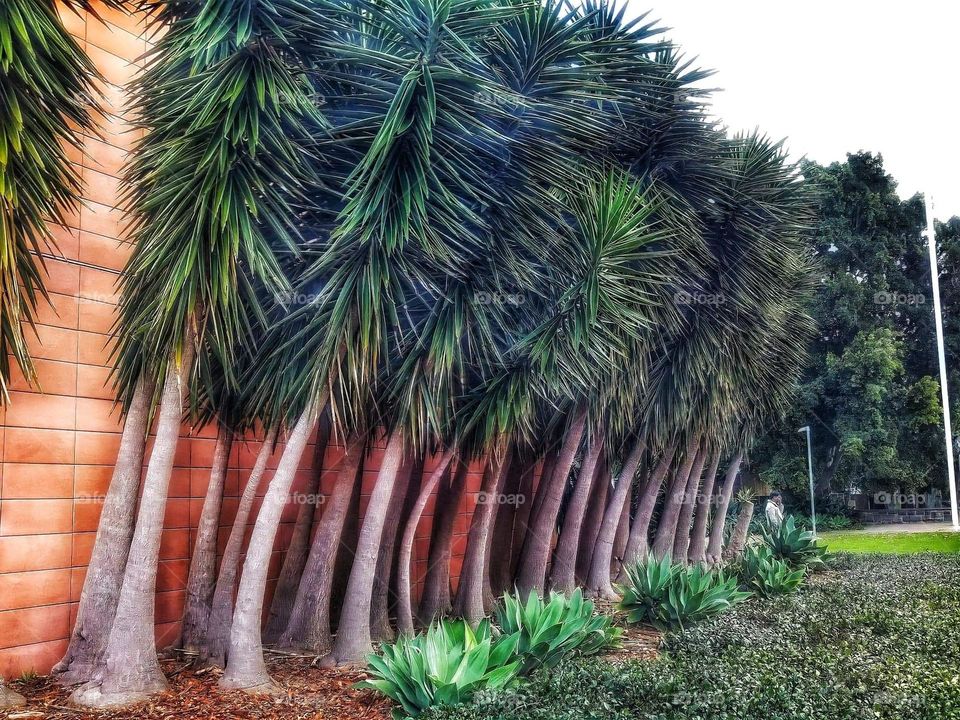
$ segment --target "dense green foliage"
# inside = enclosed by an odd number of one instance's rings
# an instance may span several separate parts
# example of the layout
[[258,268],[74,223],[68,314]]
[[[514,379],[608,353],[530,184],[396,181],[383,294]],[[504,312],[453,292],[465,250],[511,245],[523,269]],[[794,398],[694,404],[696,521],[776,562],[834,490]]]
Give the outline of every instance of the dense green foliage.
[[[899,199],[894,178],[885,173],[881,157],[860,152],[825,168],[809,162],[802,171],[818,187],[820,195],[818,224],[811,236],[820,281],[810,309],[819,326],[798,394],[779,430],[767,436],[751,455],[751,467],[768,485],[789,490],[798,501],[808,497],[805,440],[795,429],[811,424],[818,495],[857,488],[868,493],[899,490],[905,494],[943,486],[944,454],[931,289],[922,198]],[[953,310],[960,306],[960,288],[954,267],[960,253],[960,217],[937,225],[948,366],[955,369],[960,350],[960,325]],[[960,379],[952,369],[951,384]]]
[[543,600],[533,591],[524,602],[508,593],[504,594],[501,604],[495,611],[496,623],[505,635],[518,634],[517,653],[522,661],[521,672],[525,674],[540,667],[551,668],[574,652],[584,655],[594,654],[617,643],[622,631],[612,625],[610,617],[595,612],[594,602],[584,600],[579,588],[568,597],[558,593],[551,593],[549,599]]
[[[818,531],[836,531],[853,529],[861,525],[855,518],[849,515],[833,513],[827,513],[822,515],[818,514],[816,519]],[[812,529],[812,523],[809,516],[800,514],[794,514],[796,525],[805,529]]]
[[463,620],[435,622],[427,631],[411,637],[401,636],[395,643],[383,645],[382,656],[372,654],[369,659],[370,679],[361,682],[358,686],[376,689],[396,701],[402,710],[395,711],[396,717],[417,716],[427,707],[462,703],[480,688],[494,689],[506,686],[516,678],[522,662],[514,657],[519,634],[495,637],[488,622],[483,622],[474,630]]
[[655,447],[709,420],[716,442],[740,443],[785,404],[812,328],[802,307],[810,275],[802,234],[809,227],[812,200],[780,145],[758,134],[728,138],[706,112],[701,71],[688,66],[654,23],[631,19],[614,3],[424,0],[415,3],[263,0],[253,3],[143,0],[169,28],[134,88],[147,132],[128,175],[137,249],[125,273],[117,363],[121,392],[127,397],[141,375],[156,376],[196,332],[200,387],[221,416],[238,394],[245,413],[273,426],[330,403],[332,420],[345,434],[400,430],[416,453],[455,442],[474,455],[501,441],[551,444],[575,412],[589,409],[591,422],[619,448],[643,425]]
[[476,720],[494,718],[505,720],[596,720],[720,718],[743,720],[856,720],[868,717],[883,720],[946,720],[960,716],[960,564],[957,556],[923,556],[900,557],[845,557],[838,565],[839,572],[794,594],[747,602],[712,620],[667,638],[665,654],[657,660],[615,666],[601,661],[570,663],[551,673],[539,674],[533,683],[517,690],[480,696],[474,704],[429,715],[437,720]]
[[747,598],[749,594],[738,590],[736,577],[728,575],[721,569],[708,569],[698,565],[674,564],[668,556],[658,560],[652,557],[627,568],[627,582],[621,587],[622,597],[619,607],[628,613],[628,620],[633,623],[647,622],[663,630],[681,629],[687,625],[702,621],[726,610]]

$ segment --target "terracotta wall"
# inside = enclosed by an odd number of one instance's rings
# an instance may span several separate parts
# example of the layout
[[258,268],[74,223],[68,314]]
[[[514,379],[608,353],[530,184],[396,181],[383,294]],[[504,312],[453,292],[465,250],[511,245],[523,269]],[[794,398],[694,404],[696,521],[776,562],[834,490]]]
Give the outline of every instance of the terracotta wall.
[[[26,671],[47,672],[65,651],[98,523],[100,499],[107,488],[118,446],[120,427],[108,384],[109,331],[114,317],[116,281],[131,248],[124,240],[124,213],[115,207],[118,202],[118,176],[137,135],[126,120],[124,86],[138,70],[138,60],[148,47],[138,20],[98,6],[102,22],[63,10],[63,20],[107,80],[103,90],[110,116],[102,125],[102,138],[84,138],[84,153],[74,153],[71,159],[83,170],[83,205],[64,228],[52,228],[59,245],[59,256],[46,258],[51,305],[40,309],[37,337],[30,340],[42,389],[28,387],[21,377],[13,379],[10,406],[0,410],[0,673],[10,678]],[[156,631],[161,645],[176,637],[183,604],[185,580],[215,442],[213,430],[184,428],[170,489],[157,585]],[[237,497],[258,450],[256,442],[235,443],[227,484],[220,540],[223,547],[236,509]],[[471,467],[467,495],[457,520],[452,571],[459,571],[471,512],[480,482],[479,467]],[[276,578],[298,507],[292,503],[286,509],[269,576]],[[419,531],[415,554],[415,578],[423,575],[429,539],[431,502]],[[342,449],[329,448],[323,461],[322,491],[329,490]],[[361,507],[365,506],[381,457],[376,449],[365,465]],[[313,446],[306,450],[297,486],[301,487],[312,471]],[[280,451],[270,461],[274,468]]]

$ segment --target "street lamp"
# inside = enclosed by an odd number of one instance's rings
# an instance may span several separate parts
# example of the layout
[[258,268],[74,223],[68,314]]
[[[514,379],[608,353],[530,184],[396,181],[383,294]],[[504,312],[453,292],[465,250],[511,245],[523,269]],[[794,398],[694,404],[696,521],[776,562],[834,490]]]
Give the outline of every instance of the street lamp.
[[814,482],[812,461],[811,427],[808,425],[799,429],[798,432],[805,432],[807,443],[808,467],[810,499],[812,529],[815,540],[817,535],[815,506],[814,493]]
[[954,530],[960,530],[960,517],[958,517],[958,503],[954,465],[953,433],[952,435],[943,331],[939,286],[939,272],[937,258],[932,197],[926,193],[925,198],[925,209],[927,225],[928,255],[930,263],[935,325],[939,365],[941,394],[947,462],[948,487],[950,495],[952,526]]

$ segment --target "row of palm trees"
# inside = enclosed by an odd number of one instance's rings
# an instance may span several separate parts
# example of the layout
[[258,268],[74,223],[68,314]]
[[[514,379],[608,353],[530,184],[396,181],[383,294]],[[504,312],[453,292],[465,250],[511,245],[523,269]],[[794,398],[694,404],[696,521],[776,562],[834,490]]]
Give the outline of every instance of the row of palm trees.
[[[153,605],[163,512],[182,420],[219,428],[214,461],[192,558],[181,642],[205,661],[224,666],[223,687],[270,691],[262,642],[324,654],[329,664],[355,663],[393,631],[408,632],[444,612],[479,621],[502,589],[570,591],[579,584],[609,598],[615,572],[648,553],[718,563],[723,549],[724,521],[741,459],[752,439],[787,401],[812,324],[804,311],[810,276],[804,238],[810,223],[810,195],[778,145],[757,134],[730,137],[707,116],[702,72],[687,65],[657,26],[605,0],[578,3],[512,0],[140,0],[137,9],[163,30],[133,91],[145,134],[128,169],[125,200],[133,219],[134,252],[122,277],[114,376],[126,423],[69,649],[57,669],[64,681],[83,683],[74,699],[92,705],[127,703],[166,686],[155,648]],[[265,631],[261,630],[270,554],[302,454],[314,436],[320,454],[329,444],[344,448],[335,485],[314,528],[311,507],[301,507]],[[263,441],[218,569],[216,535],[231,443],[252,433]],[[455,595],[450,586],[453,526],[471,462],[485,468]],[[437,497],[424,589],[415,607],[411,563],[420,517]],[[375,444],[384,450],[366,511],[356,518],[361,470]],[[243,536],[260,485],[266,490],[241,567]],[[282,438],[282,456],[270,477],[266,460]],[[141,479],[147,431],[157,435]]]

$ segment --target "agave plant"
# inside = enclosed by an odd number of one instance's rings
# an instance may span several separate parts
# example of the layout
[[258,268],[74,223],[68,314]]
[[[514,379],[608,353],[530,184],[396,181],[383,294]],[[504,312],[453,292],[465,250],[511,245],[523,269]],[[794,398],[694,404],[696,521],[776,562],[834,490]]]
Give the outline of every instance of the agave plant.
[[530,592],[524,604],[515,596],[508,593],[503,594],[503,603],[496,611],[496,621],[505,635],[518,637],[517,654],[521,659],[521,674],[527,674],[539,666],[553,667],[573,652],[589,655],[617,644],[622,633],[620,629],[613,626],[610,617],[596,614],[593,602],[584,599],[579,587],[569,597],[552,592],[548,600],[543,600],[534,591]]
[[816,569],[824,567],[831,559],[826,547],[818,544],[812,531],[808,531],[798,527],[792,514],[778,527],[772,528],[766,527],[760,528],[764,543],[771,549],[773,556],[786,562],[792,567],[805,567],[809,569]]
[[628,620],[633,623],[647,622],[664,631],[682,629],[685,624],[699,622],[722,612],[747,598],[751,593],[739,591],[737,578],[717,569],[707,569],[699,565],[693,566],[672,563],[668,555],[659,560],[652,558],[627,568],[627,583],[622,586],[622,598],[619,607],[628,613]]
[[736,569],[742,587],[764,597],[795,592],[806,578],[806,567],[792,569],[788,563],[774,556],[773,552],[767,544],[747,546]]
[[395,643],[382,645],[383,656],[370,655],[368,660],[370,679],[358,683],[357,687],[375,689],[400,704],[393,714],[395,718],[417,717],[425,710],[436,705],[454,705],[467,701],[477,690],[502,688],[511,684],[518,675],[521,663],[519,659],[513,659],[517,649],[519,634],[504,634],[495,638],[488,621],[481,622],[475,630],[463,620],[444,620],[430,626],[426,632],[412,636],[400,636]]

